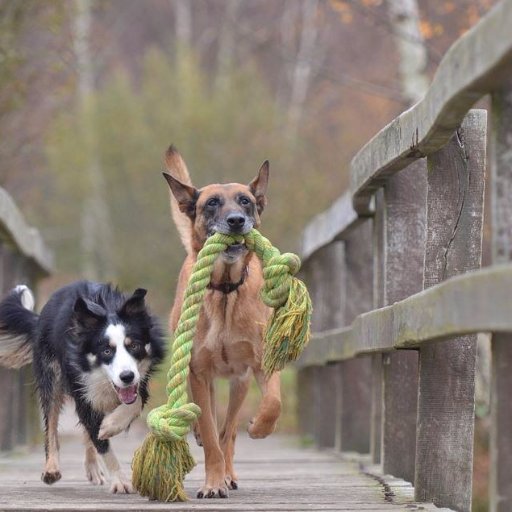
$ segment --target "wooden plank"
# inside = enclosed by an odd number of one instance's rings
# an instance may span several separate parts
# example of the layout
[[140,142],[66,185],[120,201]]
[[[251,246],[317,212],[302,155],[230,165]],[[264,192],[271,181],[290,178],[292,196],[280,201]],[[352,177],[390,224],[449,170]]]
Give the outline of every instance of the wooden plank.
[[[474,422],[474,388],[476,345],[476,335],[468,335],[420,348],[420,356],[415,491],[415,499],[453,508],[461,512],[470,512],[471,508]],[[427,234],[424,281],[425,287],[430,287],[452,276],[479,267],[481,263],[486,136],[486,110],[473,110],[466,117],[461,127],[446,146],[428,158]]]
[[[344,288],[342,280],[344,276],[343,267],[344,255],[342,242],[335,242],[317,251],[308,262],[308,286],[312,295],[314,307],[312,319],[312,331],[338,326],[343,323],[344,309]],[[315,369],[313,398],[315,423],[315,439],[319,447],[335,447],[336,427],[339,416],[337,408],[339,392],[339,366],[330,366]]]
[[[0,463],[0,478],[1,510],[32,511],[114,511],[171,510],[203,512],[294,511],[383,512],[440,511],[431,505],[415,505],[410,488],[402,482],[387,479],[377,474],[368,474],[360,472],[358,459],[347,460],[328,451],[301,448],[295,438],[275,434],[264,440],[252,440],[244,433],[238,435],[235,462],[240,484],[239,490],[231,491],[228,499],[201,500],[195,499],[195,492],[204,479],[204,454],[192,439],[191,450],[198,464],[185,479],[185,488],[190,500],[184,503],[174,504],[151,501],[135,494],[130,495],[110,494],[107,486],[93,486],[87,481],[83,467],[83,447],[79,431],[62,438],[61,460],[62,480],[50,487],[40,482],[40,473],[44,457],[42,446],[27,453],[2,456]],[[146,431],[141,424],[135,423],[129,433],[115,436],[112,441],[113,448],[119,459],[122,468],[128,475],[133,451],[141,444]],[[394,492],[385,496],[386,489]]]
[[[512,333],[506,334],[499,333],[492,336],[491,427],[490,452],[491,460],[490,495],[490,512],[506,512],[512,509],[512,438],[512,405],[510,399],[510,393],[512,389]],[[492,195],[492,252],[494,264],[512,262],[512,160],[511,156],[512,126],[512,89],[495,94],[492,99],[491,181]]]
[[302,368],[298,369],[297,376],[297,396],[301,398],[297,400],[297,417],[299,433],[306,439],[313,439],[315,432],[315,416],[313,412],[314,396],[314,387],[316,367],[312,366]]
[[308,259],[314,252],[334,241],[345,239],[350,233],[355,228],[362,222],[364,222],[364,217],[360,218],[353,208],[351,195],[347,192],[341,196],[325,211],[317,215],[308,223],[303,232],[301,244],[301,258],[304,260]]
[[[372,390],[371,382],[372,376],[371,357],[363,356],[342,362],[341,369],[340,412],[337,449],[344,451],[353,451],[361,453],[370,453],[370,437]],[[345,278],[346,288],[345,315],[344,324],[349,323],[359,314],[371,310],[373,297],[372,246],[372,220],[367,220],[345,238],[345,262],[346,274]]]
[[[425,234],[427,177],[426,160],[422,159],[415,162],[397,175],[390,177],[384,188],[386,213],[385,220],[386,239],[385,276],[385,304],[391,304],[422,290],[423,286],[423,269]],[[384,472],[413,483],[415,470],[416,429],[418,382],[418,355],[416,351],[400,351],[388,354],[384,359],[383,372],[383,398],[384,402],[382,459]]]
[[11,244],[18,248],[19,252],[34,261],[42,275],[48,275],[52,270],[54,265],[52,253],[45,244],[39,232],[35,229],[27,225],[26,221],[11,197],[5,190],[0,187],[0,237]]
[[329,362],[343,361],[360,355],[404,349],[417,348],[452,336],[483,332],[512,332],[512,265],[499,265],[452,278],[441,284],[410,297],[393,305],[359,315],[350,327],[340,328],[316,333],[297,363],[298,367],[325,364]]
[[[385,214],[386,216],[385,207],[384,190],[378,190],[375,196],[375,214],[373,220],[373,303],[374,307],[380,307],[384,305],[385,301]],[[372,357],[372,392],[370,453],[373,463],[381,463],[382,439],[383,397],[383,379],[382,358],[382,354],[377,354]]]
[[432,83],[423,100],[403,113],[384,128],[359,151],[351,162],[351,190],[354,202],[354,208],[360,215],[367,212],[374,192],[383,185],[387,177],[405,167],[414,160],[433,153],[445,145],[472,105],[484,95],[501,89],[512,73],[512,2],[507,0],[499,3],[468,32],[454,43],[441,62]]

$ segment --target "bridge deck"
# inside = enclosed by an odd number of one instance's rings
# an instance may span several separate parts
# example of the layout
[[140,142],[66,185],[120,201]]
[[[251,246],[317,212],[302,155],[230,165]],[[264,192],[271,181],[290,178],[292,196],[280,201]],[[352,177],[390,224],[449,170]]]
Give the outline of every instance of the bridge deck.
[[[82,466],[83,452],[79,437],[65,437],[61,443],[61,467],[63,479],[52,486],[45,485],[39,480],[43,459],[42,448],[28,452],[0,456],[0,510],[33,511],[52,510],[81,511],[85,510],[106,511],[157,510],[230,511],[301,511],[308,510],[386,512],[405,511],[441,511],[432,505],[413,505],[411,486],[396,480],[389,488],[376,478],[362,473],[356,461],[344,460],[332,454],[299,447],[297,442],[290,438],[276,436],[262,441],[251,441],[244,432],[239,437],[237,458],[240,483],[239,490],[231,491],[229,499],[201,500],[195,499],[195,491],[200,485],[203,473],[203,458],[201,450],[192,443],[198,465],[188,477],[186,487],[191,500],[184,504],[165,504],[152,502],[135,495],[111,495],[105,487],[95,487],[86,482]],[[113,443],[122,466],[128,471],[133,450],[139,445],[142,438],[141,428],[129,433],[118,436]]]

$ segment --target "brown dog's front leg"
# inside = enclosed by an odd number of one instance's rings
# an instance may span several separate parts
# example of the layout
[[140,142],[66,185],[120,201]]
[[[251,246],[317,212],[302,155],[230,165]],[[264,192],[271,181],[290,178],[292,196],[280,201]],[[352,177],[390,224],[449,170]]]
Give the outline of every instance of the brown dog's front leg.
[[281,410],[280,377],[279,372],[274,373],[267,379],[262,370],[255,371],[255,376],[263,396],[256,416],[250,422],[248,428],[248,432],[251,438],[257,439],[266,437],[272,433],[275,429]]
[[229,403],[224,424],[221,430],[220,437],[220,444],[224,454],[225,460],[225,479],[227,486],[231,489],[238,489],[238,479],[234,469],[233,463],[236,435],[239,421],[238,420],[239,411],[247,394],[250,383],[250,373],[241,377],[233,377],[230,382],[230,388]]
[[225,463],[224,456],[220,447],[216,423],[215,423],[213,411],[214,404],[211,403],[210,384],[204,377],[198,376],[191,373],[189,378],[192,395],[194,401],[201,409],[201,414],[198,420],[205,457],[205,484],[198,490],[197,497],[202,498],[228,497],[228,490],[225,481]]

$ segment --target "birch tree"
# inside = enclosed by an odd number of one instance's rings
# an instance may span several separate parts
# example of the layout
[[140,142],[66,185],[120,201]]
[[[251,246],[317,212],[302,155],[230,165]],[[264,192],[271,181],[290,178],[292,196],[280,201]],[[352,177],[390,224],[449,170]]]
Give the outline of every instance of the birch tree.
[[418,5],[417,0],[387,0],[389,17],[394,30],[394,35],[399,56],[399,70],[401,78],[403,93],[409,103],[413,104],[422,99],[428,87],[429,81],[426,73],[427,61],[427,52],[424,40],[420,30]]
[[81,235],[80,239],[81,247],[82,271],[85,278],[93,280],[114,279],[112,251],[114,244],[109,212],[106,197],[105,182],[100,163],[98,152],[98,143],[95,131],[94,74],[90,45],[91,33],[91,0],[75,0],[76,10],[73,29],[74,37],[74,45],[78,83],[77,92],[79,107],[84,121],[81,134],[83,139],[76,142],[81,145],[85,158],[85,166],[83,171],[84,196],[81,215]]

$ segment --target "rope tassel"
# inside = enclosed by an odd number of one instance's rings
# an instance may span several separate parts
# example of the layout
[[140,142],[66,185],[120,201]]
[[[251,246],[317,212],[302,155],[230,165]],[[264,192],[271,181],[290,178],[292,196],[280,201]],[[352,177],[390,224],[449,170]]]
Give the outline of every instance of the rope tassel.
[[264,342],[263,368],[267,375],[283,368],[287,362],[295,360],[309,341],[312,306],[308,292],[303,282],[292,276],[300,270],[300,260],[297,255],[289,253],[281,254],[266,238],[254,229],[245,235],[226,235],[218,233],[209,238],[199,253],[188,283],[182,308],[172,345],[171,365],[167,375],[167,403],[148,413],[147,422],[150,432],[140,448],[136,451],[132,464],[134,486],[140,494],[154,500],[169,502],[187,500],[182,481],[195,465],[186,438],[191,426],[202,412],[196,404],[187,402],[187,381],[193,341],[202,304],[216,258],[229,246],[235,243],[244,243],[250,251],[255,252],[262,262],[265,284],[261,294],[263,302],[274,310],[265,331]]

